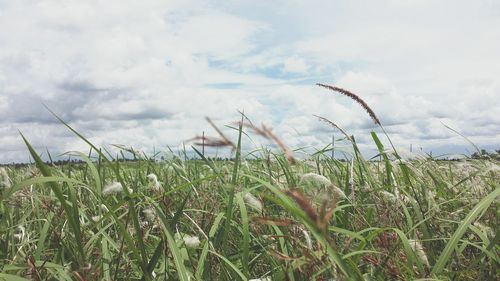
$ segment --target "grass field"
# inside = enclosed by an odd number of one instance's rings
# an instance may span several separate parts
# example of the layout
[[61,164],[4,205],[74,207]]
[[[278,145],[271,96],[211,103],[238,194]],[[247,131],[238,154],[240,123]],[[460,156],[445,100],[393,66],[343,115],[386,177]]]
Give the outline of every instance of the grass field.
[[[1,168],[0,243],[0,279],[13,280],[192,280],[388,280],[493,280],[498,273],[498,206],[500,167],[497,160],[438,161],[431,159],[400,160],[395,153],[381,153],[381,161],[366,161],[357,151],[354,142],[352,159],[345,161],[331,159],[320,154],[292,162],[284,155],[266,150],[257,151],[258,158],[240,157],[241,133],[234,159],[228,161],[186,160],[183,155],[164,161],[154,161],[146,158],[133,162],[118,162],[102,153],[92,159],[77,153],[87,163],[53,166],[43,163],[31,146],[26,142],[36,164],[23,168]],[[376,135],[372,134],[381,151],[385,151]]]
[[[243,115],[237,127],[238,137],[234,143],[209,119],[219,138],[195,137],[204,146],[224,146],[233,150],[233,159],[225,161],[216,161],[205,158],[203,153],[192,147],[199,159],[190,161],[184,151],[168,160],[157,161],[123,147],[119,158],[94,145],[63,121],[59,120],[90,146],[90,153],[73,152],[84,164],[55,165],[44,163],[27,139],[23,138],[35,164],[19,168],[0,167],[0,280],[284,280],[495,280],[499,275],[499,224],[500,164],[498,158],[466,159],[459,161],[439,161],[428,157],[402,158],[394,148],[385,148],[375,131],[370,133],[378,152],[377,161],[363,158],[353,137],[325,118],[319,118],[341,131],[352,148],[345,161],[326,157],[325,149],[300,160],[268,127],[257,128]],[[269,139],[281,149],[280,153],[264,148],[242,155],[241,146],[251,133]],[[348,96],[365,108],[372,119],[385,132],[374,112],[360,98],[346,90],[326,85],[319,85]],[[138,161],[120,161],[131,152]]]

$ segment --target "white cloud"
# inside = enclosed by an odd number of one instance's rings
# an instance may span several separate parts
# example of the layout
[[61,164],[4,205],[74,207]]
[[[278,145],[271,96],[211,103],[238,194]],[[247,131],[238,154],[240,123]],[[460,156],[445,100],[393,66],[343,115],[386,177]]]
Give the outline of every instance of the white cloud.
[[302,59],[297,57],[289,57],[284,61],[283,70],[283,71],[287,72],[296,73],[307,73],[309,67],[306,62]]
[[0,162],[26,161],[26,151],[17,134],[19,128],[42,152],[46,145],[49,150],[59,152],[86,147],[55,120],[42,106],[43,102],[98,144],[120,143],[150,150],[154,147],[175,146],[204,130],[212,133],[203,118],[207,114],[223,126],[238,118],[236,110],[242,110],[257,123],[266,122],[292,146],[322,145],[330,141],[332,129],[314,118],[312,114],[325,116],[356,136],[362,147],[370,150],[374,146],[367,131],[376,128],[363,110],[346,97],[315,86],[315,82],[332,83],[350,90],[365,99],[379,117],[395,142],[405,147],[410,143],[430,149],[449,143],[463,147],[463,141],[443,126],[442,122],[459,130],[481,145],[491,148],[498,146],[500,106],[498,102],[500,59],[496,52],[500,47],[500,34],[496,27],[500,25],[500,6],[493,1],[385,1],[374,3],[363,1],[317,1],[313,3],[297,1],[214,2],[184,1],[66,1],[44,0],[40,1],[0,1],[0,133]]
[[174,36],[177,44],[189,50],[195,54],[207,54],[219,58],[227,59],[234,56],[240,55],[252,50],[255,46],[247,39],[262,27],[260,24],[229,15],[215,12],[217,13],[190,17],[184,22],[173,24]]
[[6,110],[8,108],[9,104],[9,102],[7,96],[0,96],[0,111]]

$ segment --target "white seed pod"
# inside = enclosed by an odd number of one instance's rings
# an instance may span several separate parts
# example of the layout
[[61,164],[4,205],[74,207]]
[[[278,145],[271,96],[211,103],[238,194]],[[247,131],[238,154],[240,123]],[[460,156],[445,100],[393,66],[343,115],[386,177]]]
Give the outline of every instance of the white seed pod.
[[7,189],[11,187],[11,184],[9,176],[6,169],[4,167],[0,167],[0,189]]
[[302,229],[303,234],[306,241],[306,244],[309,250],[312,250],[313,249],[312,240],[310,235],[308,231],[304,229]]
[[328,186],[332,184],[330,180],[324,176],[314,173],[307,173],[302,175],[299,184],[306,185],[310,185],[318,187],[323,187]]
[[[111,194],[120,193],[124,191],[124,189],[121,183],[119,182],[112,182],[112,183],[105,186],[102,192],[104,194],[102,195],[107,195]],[[132,189],[128,188],[129,193],[132,193]]]
[[147,208],[142,211],[146,218],[149,222],[154,222],[156,219],[156,211],[152,208]]
[[184,235],[183,238],[184,243],[188,249],[189,248],[194,249],[199,247],[200,243],[199,237],[197,236]]
[[418,258],[422,261],[421,262],[427,266],[429,266],[429,262],[426,254],[420,241],[414,240],[409,240],[410,246],[417,257]]
[[22,225],[18,225],[16,229],[16,233],[14,235],[14,239],[16,239],[18,241],[23,241],[26,235],[26,231],[24,227]]
[[490,163],[487,170],[486,169],[487,174],[488,172],[495,173],[500,173],[500,165],[494,164],[495,163]]
[[328,187],[333,191],[334,197],[337,199],[335,200],[345,199],[347,198],[344,192],[338,187],[332,184]]
[[147,177],[152,183],[153,184],[152,189],[156,191],[162,190],[161,189],[161,185],[159,181],[158,180],[157,176],[155,174],[151,173],[152,174],[147,175]]
[[495,235],[495,231],[490,227],[483,224],[479,222],[474,222],[473,225],[475,226],[488,237],[493,238]]
[[382,198],[390,203],[397,204],[398,202],[397,197],[393,194],[387,191],[382,191],[378,193],[382,196]]
[[91,219],[93,222],[97,222],[102,219],[103,216],[101,215],[95,215],[97,216],[92,216]]
[[244,196],[243,198],[246,204],[252,208],[260,213],[261,213],[263,209],[263,205],[261,201],[253,195],[251,193],[247,192]]

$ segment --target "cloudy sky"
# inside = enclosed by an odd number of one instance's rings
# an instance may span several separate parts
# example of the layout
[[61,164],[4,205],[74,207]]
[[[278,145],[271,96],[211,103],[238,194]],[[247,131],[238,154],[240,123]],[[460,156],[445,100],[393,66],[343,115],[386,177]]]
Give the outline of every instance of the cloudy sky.
[[54,154],[72,150],[88,151],[88,147],[64,127],[44,108],[45,104],[98,146],[118,143],[147,151],[164,150],[167,145],[175,147],[205,130],[208,135],[215,134],[203,117],[210,116],[217,124],[224,125],[238,119],[238,110],[242,110],[257,124],[266,123],[292,147],[322,147],[330,141],[333,130],[311,115],[316,114],[330,119],[355,136],[368,154],[376,147],[370,139],[370,130],[381,131],[361,108],[345,97],[315,86],[317,81],[346,88],[365,99],[378,116],[389,135],[398,147],[408,148],[411,143],[415,148],[442,153],[469,153],[474,150],[464,139],[444,127],[443,123],[465,135],[479,147],[492,150],[500,148],[500,2],[492,0],[474,1],[387,0],[377,1],[221,1],[161,0],[127,1],[0,0],[0,163],[28,161],[28,154],[17,131],[23,132],[39,151],[47,149]]

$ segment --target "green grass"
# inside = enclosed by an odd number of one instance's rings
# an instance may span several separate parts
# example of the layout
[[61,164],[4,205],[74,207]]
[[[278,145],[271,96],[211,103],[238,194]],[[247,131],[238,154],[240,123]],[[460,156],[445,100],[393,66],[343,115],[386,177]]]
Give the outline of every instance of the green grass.
[[[81,153],[71,153],[83,159],[86,163],[54,166],[44,163],[27,139],[23,138],[35,163],[27,168],[6,168],[12,186],[0,188],[0,280],[245,280],[267,277],[277,280],[492,280],[498,275],[498,242],[499,164],[497,160],[467,160],[456,162],[425,159],[406,161],[390,157],[376,134],[372,133],[374,144],[381,152],[381,162],[364,160],[353,142],[352,161],[341,161],[323,156],[321,151],[291,165],[285,156],[264,150],[252,152],[263,156],[252,160],[241,152],[241,144],[249,139],[240,125],[234,161],[211,161],[195,149],[202,160],[186,160],[183,155],[164,161],[153,161],[146,157],[134,162],[121,162],[93,145],[68,126],[79,137],[86,141],[95,153],[91,158]],[[302,182],[301,178],[306,172],[325,176],[332,184],[313,184]],[[262,214],[244,200],[248,192],[263,201]],[[119,182],[124,188],[122,192],[107,194],[102,192],[112,182]],[[161,182],[161,190],[154,190],[146,176],[155,173]],[[412,239],[421,244],[425,260],[415,248]],[[347,194],[345,199],[335,197],[335,187]],[[192,236],[197,236],[201,243],[192,243]]]

